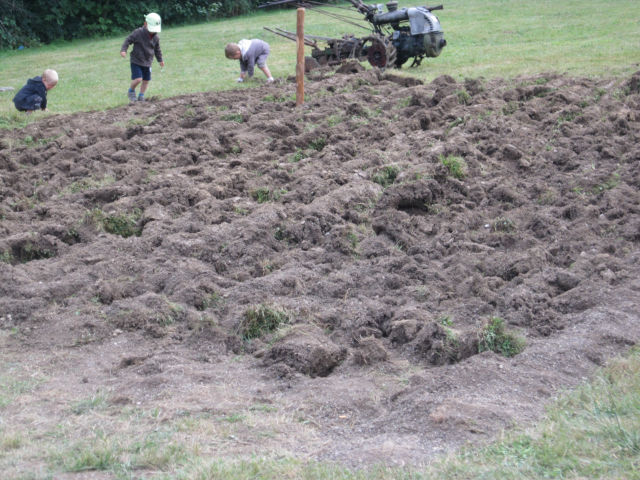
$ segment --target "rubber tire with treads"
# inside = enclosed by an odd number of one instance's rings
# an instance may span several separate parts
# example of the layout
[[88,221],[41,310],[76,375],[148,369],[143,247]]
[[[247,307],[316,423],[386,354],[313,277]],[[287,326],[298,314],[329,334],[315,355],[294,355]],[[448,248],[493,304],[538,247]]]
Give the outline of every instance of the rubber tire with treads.
[[370,64],[383,70],[390,67],[394,67],[397,55],[396,49],[388,38],[378,34],[375,34],[363,39],[363,45],[366,46],[367,58]]

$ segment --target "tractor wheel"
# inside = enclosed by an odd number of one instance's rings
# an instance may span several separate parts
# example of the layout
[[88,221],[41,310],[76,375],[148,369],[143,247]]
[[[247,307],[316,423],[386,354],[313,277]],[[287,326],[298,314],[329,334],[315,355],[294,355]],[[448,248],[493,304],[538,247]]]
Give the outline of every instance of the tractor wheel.
[[395,66],[397,54],[396,49],[388,38],[381,35],[375,34],[364,39],[363,44],[365,46],[367,58],[370,64],[383,70],[386,68],[390,68]]

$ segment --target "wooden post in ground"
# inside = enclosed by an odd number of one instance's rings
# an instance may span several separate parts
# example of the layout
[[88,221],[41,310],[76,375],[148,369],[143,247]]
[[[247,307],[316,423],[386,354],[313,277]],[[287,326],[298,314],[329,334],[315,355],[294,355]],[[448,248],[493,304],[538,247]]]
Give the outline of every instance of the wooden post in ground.
[[304,22],[305,8],[297,8],[297,53],[296,76],[297,83],[296,102],[296,106],[301,106],[304,102],[304,75],[305,69],[304,65],[305,61],[304,50]]

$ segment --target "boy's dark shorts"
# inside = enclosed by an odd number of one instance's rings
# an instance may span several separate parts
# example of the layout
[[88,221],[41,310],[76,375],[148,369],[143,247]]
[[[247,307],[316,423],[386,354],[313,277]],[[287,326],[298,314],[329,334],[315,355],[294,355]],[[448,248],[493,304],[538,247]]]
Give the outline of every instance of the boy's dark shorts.
[[131,79],[134,80],[141,77],[145,81],[151,81],[151,67],[147,67],[138,65],[131,62]]

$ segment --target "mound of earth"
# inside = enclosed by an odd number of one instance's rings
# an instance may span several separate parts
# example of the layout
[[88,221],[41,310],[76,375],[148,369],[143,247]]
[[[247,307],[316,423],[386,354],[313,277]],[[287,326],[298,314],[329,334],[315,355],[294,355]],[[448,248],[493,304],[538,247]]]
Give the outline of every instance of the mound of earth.
[[[587,377],[595,367],[640,341],[640,73],[624,79],[583,79],[551,74],[507,80],[437,78],[429,84],[392,74],[346,68],[343,73],[313,72],[304,106],[295,108],[294,82],[157,100],[101,112],[52,116],[21,130],[0,132],[0,295],[1,361],[29,365],[47,372],[47,381],[33,393],[33,405],[7,406],[7,424],[54,390],[62,400],[104,389],[121,403],[163,407],[168,416],[207,410],[227,414],[257,402],[274,406],[282,415],[307,419],[305,432],[281,432],[256,440],[250,434],[217,450],[218,454],[285,452],[300,457],[339,461],[354,465],[387,462],[419,464],[462,443],[484,441],[505,427],[540,416],[545,399]],[[507,358],[483,347],[487,324],[496,318],[525,343],[522,352]],[[64,414],[51,404],[51,418]]]

